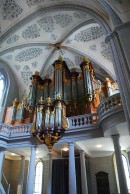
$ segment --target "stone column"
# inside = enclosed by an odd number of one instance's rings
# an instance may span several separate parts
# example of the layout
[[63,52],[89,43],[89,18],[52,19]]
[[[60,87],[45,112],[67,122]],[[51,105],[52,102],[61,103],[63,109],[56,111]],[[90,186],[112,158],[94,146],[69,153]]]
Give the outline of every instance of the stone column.
[[49,155],[49,167],[48,180],[47,190],[47,194],[52,194],[52,154],[50,151],[48,155]]
[[17,194],[22,194],[23,187],[24,175],[25,159],[25,157],[23,156],[21,156],[21,163],[19,172],[18,183],[17,190]]
[[87,178],[86,172],[86,168],[84,155],[84,151],[82,150],[80,150],[80,157],[81,171],[81,177],[82,191],[83,194],[88,194]]
[[119,137],[121,136],[117,135],[112,135],[113,142],[115,151],[116,162],[117,166],[118,177],[119,181],[120,193],[123,194],[128,194],[128,190],[126,180],[124,168],[122,159],[121,154],[120,146],[119,141]]
[[115,28],[113,32],[106,38],[106,40],[109,44],[111,48],[112,52],[113,61],[113,65],[115,70],[116,76],[120,91],[120,93],[124,110],[130,132],[130,52],[129,54],[130,46],[130,35],[129,37],[130,31],[130,22],[127,23],[124,23]]
[[31,147],[31,152],[30,161],[29,168],[28,177],[26,190],[26,194],[33,194],[34,183],[35,177],[35,166],[36,152],[36,147]]
[[3,167],[4,153],[4,151],[2,150],[0,150],[0,183],[2,179]]
[[127,151],[127,153],[129,164],[129,170],[130,168],[130,151]]
[[76,177],[75,164],[75,160],[74,147],[74,143],[70,142],[72,143],[68,143],[69,149],[69,194],[77,194],[76,181]]
[[92,184],[91,180],[92,182],[91,178],[90,165],[90,158],[87,158],[85,162],[86,166],[86,174],[88,178],[87,177],[88,189],[88,193],[91,194],[92,192]]

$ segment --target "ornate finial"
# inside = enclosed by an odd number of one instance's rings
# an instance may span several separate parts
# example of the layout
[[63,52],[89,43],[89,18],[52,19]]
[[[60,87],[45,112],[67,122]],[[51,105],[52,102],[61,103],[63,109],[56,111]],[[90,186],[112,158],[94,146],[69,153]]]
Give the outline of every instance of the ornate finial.
[[35,71],[34,75],[35,75],[39,76],[39,72],[37,71]]
[[47,104],[51,104],[52,103],[52,99],[50,97],[46,98],[46,100]]
[[44,101],[42,96],[41,95],[39,102],[41,104],[43,104]]
[[61,55],[59,55],[58,60],[61,61],[63,60],[61,59],[63,59]]
[[16,97],[12,103],[14,108],[15,107],[16,108],[18,104],[19,103],[17,98]]
[[58,93],[56,97],[58,100],[61,100],[61,95]]
[[49,79],[49,77],[50,79],[49,74],[46,74],[44,78],[45,79]]
[[89,64],[90,60],[86,57],[84,57],[83,60],[83,62],[88,62]]

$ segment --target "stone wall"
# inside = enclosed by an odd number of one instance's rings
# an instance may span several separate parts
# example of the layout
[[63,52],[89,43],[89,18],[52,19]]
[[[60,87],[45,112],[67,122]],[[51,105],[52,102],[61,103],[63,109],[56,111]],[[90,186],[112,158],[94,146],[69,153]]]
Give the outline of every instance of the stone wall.
[[92,194],[97,194],[97,189],[96,176],[95,174],[101,171],[108,173],[109,183],[110,190],[110,194],[117,194],[117,188],[115,175],[114,170],[113,160],[113,156],[109,156],[105,157],[101,157],[91,158],[90,161],[91,178],[92,190]]

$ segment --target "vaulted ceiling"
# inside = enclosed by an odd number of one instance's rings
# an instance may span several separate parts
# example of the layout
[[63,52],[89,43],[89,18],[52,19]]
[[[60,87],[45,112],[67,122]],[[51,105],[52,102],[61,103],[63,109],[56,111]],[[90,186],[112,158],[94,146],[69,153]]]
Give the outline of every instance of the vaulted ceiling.
[[[107,15],[99,5],[97,1],[81,1],[77,7],[72,1],[52,0],[47,1],[43,0],[35,1],[37,0],[2,0],[0,4],[0,41],[0,59],[9,65],[15,76],[20,89],[20,96],[26,95],[30,81],[30,76],[36,71],[40,71],[42,77],[47,73],[51,76],[53,72],[53,68],[51,65],[58,57],[59,53],[63,55],[63,59],[67,62],[69,68],[79,68],[79,64],[81,63],[83,56],[88,56],[93,63],[98,74],[109,74],[115,80],[115,76],[112,62],[109,48],[105,41],[105,36],[104,31],[100,25],[98,24],[93,11],[101,15],[111,27],[112,25]],[[123,16],[122,5],[126,12],[128,1],[125,5],[121,0],[115,1],[109,0],[108,3],[114,8],[116,12],[122,13],[122,18],[128,20]],[[88,9],[85,9],[86,5]],[[57,49],[60,48],[60,51]]]
[[[118,16],[121,21],[124,22],[130,21],[130,0],[80,0],[80,2],[77,0],[25,0],[1,0],[0,4],[0,63],[5,63],[10,66],[10,67],[13,72],[20,89],[20,97],[26,95],[30,81],[30,77],[35,71],[39,71],[42,77],[48,74],[52,77],[53,70],[52,63],[58,58],[59,54],[62,54],[63,58],[66,62],[69,68],[78,68],[84,56],[89,57],[93,64],[96,71],[99,75],[109,76],[116,80],[109,46],[105,43],[105,38],[107,35],[102,25],[98,20],[97,16],[102,17],[110,29],[115,29],[111,19],[112,15],[108,15],[110,9],[113,9],[114,16]],[[104,2],[104,6],[102,6],[102,2]]]

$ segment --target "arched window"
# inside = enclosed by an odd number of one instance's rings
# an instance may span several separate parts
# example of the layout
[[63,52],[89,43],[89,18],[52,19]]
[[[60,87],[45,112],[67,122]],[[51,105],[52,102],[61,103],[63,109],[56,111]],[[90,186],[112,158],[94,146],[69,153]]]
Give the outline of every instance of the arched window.
[[2,106],[3,102],[4,95],[5,89],[5,77],[2,71],[0,71],[0,108]]
[[40,160],[36,165],[35,179],[34,190],[34,194],[41,194],[42,192],[42,183],[43,169],[43,164]]

